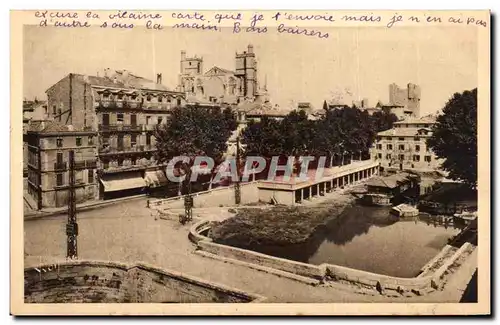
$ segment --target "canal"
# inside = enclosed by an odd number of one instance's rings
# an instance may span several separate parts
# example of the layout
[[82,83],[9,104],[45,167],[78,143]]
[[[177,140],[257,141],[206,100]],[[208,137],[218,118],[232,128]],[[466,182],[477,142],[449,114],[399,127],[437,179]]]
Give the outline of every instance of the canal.
[[407,219],[398,219],[390,214],[390,207],[373,207],[353,205],[315,231],[307,242],[295,245],[279,246],[254,245],[250,247],[241,247],[274,256],[317,265],[324,263],[334,264],[381,274],[399,277],[413,277],[417,275],[422,267],[438,253],[447,243],[449,239],[460,232],[462,225],[454,225],[452,220],[445,223],[436,221],[433,217],[423,215]]

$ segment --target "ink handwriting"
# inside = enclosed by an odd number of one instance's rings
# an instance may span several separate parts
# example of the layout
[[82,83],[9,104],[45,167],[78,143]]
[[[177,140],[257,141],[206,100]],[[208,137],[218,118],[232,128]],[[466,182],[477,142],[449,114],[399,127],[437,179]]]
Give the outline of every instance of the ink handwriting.
[[282,34],[313,37],[321,39],[329,38],[329,34],[326,29],[336,26],[357,25],[384,26],[389,29],[404,25],[449,24],[488,27],[488,22],[473,15],[469,16],[465,14],[447,14],[440,12],[427,12],[406,14],[397,12],[389,15],[370,12],[363,12],[351,14],[341,14],[337,16],[333,13],[325,12],[306,13],[281,11],[249,12],[202,12],[198,11],[188,12],[171,12],[165,17],[161,13],[124,10],[117,10],[113,12],[104,14],[93,11],[73,11],[39,10],[33,13],[40,27],[54,26],[60,28],[87,28],[93,26],[115,29],[132,29],[140,26],[149,30],[162,30],[166,27],[164,19],[169,19],[168,26],[175,29],[190,29],[202,31],[220,32],[224,30],[235,34],[244,33],[265,34],[271,32]]

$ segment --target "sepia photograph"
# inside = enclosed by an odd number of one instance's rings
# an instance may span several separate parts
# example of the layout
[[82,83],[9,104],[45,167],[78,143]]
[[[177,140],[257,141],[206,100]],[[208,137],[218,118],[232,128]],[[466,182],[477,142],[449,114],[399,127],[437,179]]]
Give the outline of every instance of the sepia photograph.
[[[421,313],[435,313],[439,305],[455,306],[446,314],[464,314],[468,307],[486,303],[481,313],[489,313],[490,290],[489,43],[489,12],[442,13],[370,13],[271,11],[261,12],[145,11],[79,12],[45,10],[18,13],[17,65],[19,96],[12,97],[11,108],[19,135],[11,156],[16,213],[12,212],[12,268],[11,282],[19,286],[23,314],[66,314],[74,305],[84,307],[75,314],[106,314],[106,304],[120,305],[118,313],[143,314],[135,304],[169,306],[216,304],[234,309],[195,309],[177,313],[236,314],[253,307],[253,314],[296,314],[292,305],[339,304],[370,304],[366,312],[324,308],[309,314],[384,314],[377,304],[385,305],[389,313],[414,314],[420,306],[428,306]],[[100,312],[94,304],[105,304]]]

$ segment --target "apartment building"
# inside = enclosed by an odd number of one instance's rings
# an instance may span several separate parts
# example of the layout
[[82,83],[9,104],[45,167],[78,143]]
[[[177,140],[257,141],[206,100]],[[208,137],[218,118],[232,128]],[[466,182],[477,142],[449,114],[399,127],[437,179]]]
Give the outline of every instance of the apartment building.
[[28,169],[27,190],[27,199],[32,207],[37,209],[66,206],[68,202],[69,174],[69,153],[72,149],[75,154],[75,161],[74,168],[75,172],[76,196],[77,203],[98,198],[97,171],[96,155],[97,151],[95,132],[86,131],[52,121],[32,121],[25,135],[28,151],[27,163]]
[[371,150],[371,158],[380,162],[381,167],[388,169],[410,170],[423,171],[434,171],[439,170],[443,160],[437,158],[430,148],[427,147],[426,141],[432,134],[432,126],[435,122],[435,117],[431,116],[427,116],[419,119],[415,118],[411,118],[393,123],[394,127],[389,130],[379,132]]
[[154,158],[155,148],[154,128],[159,124],[166,124],[172,107],[185,105],[185,93],[173,91],[162,85],[162,75],[157,73],[156,82],[139,76],[127,71],[105,69],[95,76],[83,75],[71,73],[49,88],[46,92],[49,117],[63,124],[95,133],[97,148],[97,174],[99,181],[99,198],[106,199],[144,193],[147,187],[153,188],[166,185],[167,181],[163,166],[159,166]]

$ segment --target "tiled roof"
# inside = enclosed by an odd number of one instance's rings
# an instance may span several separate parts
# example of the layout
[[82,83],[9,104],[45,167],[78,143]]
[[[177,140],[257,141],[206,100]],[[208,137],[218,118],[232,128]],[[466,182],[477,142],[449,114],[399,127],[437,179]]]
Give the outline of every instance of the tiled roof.
[[376,177],[369,179],[366,183],[367,186],[382,187],[393,188],[397,187],[400,183],[405,181],[406,180],[407,180],[410,175],[406,173],[402,173],[398,174],[394,174],[386,177]]
[[436,117],[431,115],[427,116],[425,116],[421,118],[409,118],[399,121],[398,121],[393,124],[432,124],[436,122]]
[[399,137],[397,136],[406,137],[417,136],[419,130],[427,130],[427,135],[431,135],[431,130],[426,128],[418,128],[414,127],[402,128],[397,127],[399,128],[394,128],[380,132],[376,135],[381,136],[388,136]]
[[56,121],[48,120],[41,121],[32,121],[29,125],[28,132],[50,133],[71,132],[80,132],[84,129],[77,129],[70,125],[65,125]]
[[167,87],[161,84],[159,84],[149,79],[144,78],[131,73],[126,76],[125,77],[122,70],[115,70],[116,78],[111,78],[99,76],[92,76],[76,75],[89,84],[96,86],[105,87],[115,88],[134,89],[153,90],[158,91],[172,91]]

